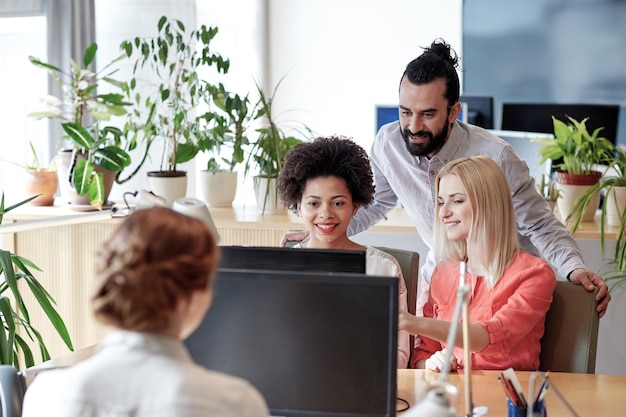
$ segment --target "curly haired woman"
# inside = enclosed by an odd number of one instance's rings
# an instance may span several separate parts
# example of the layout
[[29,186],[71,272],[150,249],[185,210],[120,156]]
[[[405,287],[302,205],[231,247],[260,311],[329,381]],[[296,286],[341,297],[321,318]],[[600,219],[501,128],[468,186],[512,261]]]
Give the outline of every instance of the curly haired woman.
[[[376,248],[363,246],[349,239],[347,230],[351,217],[355,215],[359,208],[370,203],[374,194],[373,176],[368,157],[364,149],[351,140],[343,137],[322,137],[296,145],[287,155],[278,180],[278,190],[283,203],[291,210],[301,216],[307,229],[310,233],[309,238],[297,246],[306,248],[357,250],[366,251],[366,272],[370,275],[399,277],[399,305],[401,310],[407,308],[406,288],[400,267],[396,259],[392,256]],[[409,334],[405,331],[399,331],[398,340],[398,368],[406,368],[409,360]]]

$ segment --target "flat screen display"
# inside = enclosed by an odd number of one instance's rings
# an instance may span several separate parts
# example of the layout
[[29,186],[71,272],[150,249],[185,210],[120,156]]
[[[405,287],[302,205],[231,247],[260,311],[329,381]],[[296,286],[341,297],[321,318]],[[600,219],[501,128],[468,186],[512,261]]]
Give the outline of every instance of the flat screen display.
[[324,417],[371,416],[395,416],[396,399],[398,290],[398,278],[348,274],[334,275],[283,271],[219,269],[216,279],[214,302],[200,326],[185,342],[194,360],[205,367],[241,377],[251,382],[266,399],[272,415],[291,417],[317,416]]
[[242,246],[221,246],[221,253],[220,268],[289,270],[296,271],[341,272],[366,273],[366,251],[298,248]]
[[587,117],[586,126],[591,134],[596,128],[603,127],[600,136],[605,137],[615,145],[619,121],[619,105],[583,104],[525,103],[504,103],[502,107],[502,118],[501,129],[506,130],[541,132],[554,132],[552,116],[564,122],[569,123],[567,115],[579,121]]
[[538,152],[541,147],[538,143],[532,141],[533,138],[543,137],[548,138],[555,137],[549,133],[544,133],[517,131],[499,130],[490,130],[492,133],[511,144],[520,158],[524,160],[527,164],[531,175],[538,184],[541,180],[542,174],[546,174],[550,179],[552,168],[552,161],[548,160],[543,163],[540,163],[541,158]]

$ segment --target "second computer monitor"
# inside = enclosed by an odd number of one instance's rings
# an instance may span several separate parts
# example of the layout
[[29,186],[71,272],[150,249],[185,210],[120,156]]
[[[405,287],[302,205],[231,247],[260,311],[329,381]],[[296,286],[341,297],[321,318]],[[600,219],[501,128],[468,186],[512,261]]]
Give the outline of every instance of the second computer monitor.
[[296,271],[312,271],[332,273],[366,273],[366,256],[365,251],[351,250],[318,249],[273,247],[239,246],[222,246],[219,268],[287,270]]

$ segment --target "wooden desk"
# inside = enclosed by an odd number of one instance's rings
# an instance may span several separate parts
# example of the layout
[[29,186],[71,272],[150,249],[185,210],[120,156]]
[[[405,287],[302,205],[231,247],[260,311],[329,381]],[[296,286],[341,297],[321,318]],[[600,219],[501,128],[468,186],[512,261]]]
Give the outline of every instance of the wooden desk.
[[[626,414],[626,376],[587,374],[550,373],[549,379],[580,416],[618,416]],[[497,379],[500,371],[473,371],[472,378],[474,407],[481,406],[489,407],[487,416],[507,416],[506,398],[502,388]],[[398,370],[398,397],[408,400],[411,405],[416,404],[416,398],[421,398],[432,383],[438,380],[438,374],[423,370]],[[548,417],[571,417],[570,413],[552,390],[548,389],[545,399]],[[460,398],[457,406],[458,414],[462,416],[465,411],[463,393],[463,374],[451,374],[449,382],[457,387]],[[516,372],[523,389],[527,392],[531,372]]]

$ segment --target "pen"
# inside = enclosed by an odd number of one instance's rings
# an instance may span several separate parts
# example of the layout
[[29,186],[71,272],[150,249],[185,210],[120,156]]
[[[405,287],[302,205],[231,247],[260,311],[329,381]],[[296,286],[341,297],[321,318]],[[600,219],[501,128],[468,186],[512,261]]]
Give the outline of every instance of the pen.
[[523,404],[516,391],[510,381],[505,377],[501,375],[498,379],[502,386],[508,399],[516,406],[520,407],[524,405]]

